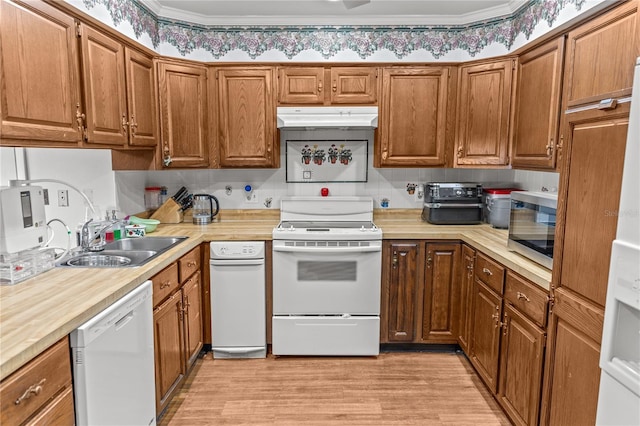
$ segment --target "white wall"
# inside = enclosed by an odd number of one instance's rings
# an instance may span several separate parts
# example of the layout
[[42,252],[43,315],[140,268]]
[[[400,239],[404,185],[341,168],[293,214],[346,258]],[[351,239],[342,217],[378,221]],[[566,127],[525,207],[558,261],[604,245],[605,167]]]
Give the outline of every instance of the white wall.
[[[116,208],[117,204],[114,173],[111,169],[111,155],[109,150],[79,149],[9,148],[0,147],[0,156],[2,169],[0,185],[6,186],[11,179],[55,179],[71,184],[87,194],[97,209],[100,219],[104,218],[105,210]],[[32,184],[48,189],[50,205],[44,207],[47,221],[56,218],[62,220],[74,232],[77,225],[87,220],[87,207],[81,196],[70,188],[62,184],[45,182]],[[51,246],[66,247],[67,241],[66,229],[56,221],[51,224],[55,238]],[[58,207],[57,191],[68,189],[69,207]],[[21,158],[24,151],[25,167],[21,170]],[[72,246],[76,246],[74,233],[72,240]],[[18,169],[13,165],[18,157]]]

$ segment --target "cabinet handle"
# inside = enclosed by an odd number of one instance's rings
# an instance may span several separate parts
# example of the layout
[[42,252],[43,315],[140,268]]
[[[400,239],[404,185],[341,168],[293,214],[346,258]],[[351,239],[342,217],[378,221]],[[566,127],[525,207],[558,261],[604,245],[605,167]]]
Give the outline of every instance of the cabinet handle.
[[524,293],[518,292],[517,293],[517,298],[518,300],[523,299],[527,302],[530,302],[530,300]]
[[124,113],[122,116],[122,128],[125,133],[127,132],[127,128],[129,124],[126,118],[126,116]]
[[80,105],[78,102],[76,105],[76,121],[78,126],[78,130],[81,134],[82,139],[86,139],[86,128],[84,124],[84,121],[86,117],[86,115],[80,111]]
[[483,268],[482,271],[485,274],[489,276],[492,276],[493,275],[492,271],[487,268]]
[[396,269],[398,264],[398,262],[397,251],[394,251],[393,254],[392,261],[392,265],[393,269]]
[[549,159],[552,157],[554,144],[554,140],[555,139],[551,138],[549,144],[545,147],[546,149],[547,155]]
[[427,268],[430,269],[432,265],[432,256],[431,252],[428,252],[427,259],[426,258],[427,264]]
[[191,267],[190,268],[195,266],[198,264],[194,261],[188,261],[187,263],[187,267]]
[[170,152],[169,147],[167,141],[165,141],[163,145],[163,163],[165,167],[168,167],[171,163],[173,161],[170,155]]
[[172,284],[171,283],[170,281],[166,281],[162,283],[161,282],[160,289],[163,289],[168,287]]
[[323,87],[323,83],[321,82],[319,82],[318,85],[318,92],[322,92]]
[[333,84],[332,88],[333,92],[337,92],[337,82],[334,81]]
[[508,332],[508,328],[509,320],[510,320],[507,314],[505,312],[504,317],[504,322],[501,323],[501,325],[503,329],[503,336],[507,336]]
[[184,310],[183,303],[180,299],[180,301],[178,301],[178,306],[179,320],[182,321],[184,320]]
[[15,405],[19,405],[22,401],[29,399],[32,395],[39,395],[42,391],[43,386],[46,381],[46,379],[42,379],[36,384],[31,385],[19,398],[15,400]]
[[495,308],[496,312],[492,315],[492,318],[495,322],[495,328],[496,328],[500,325],[500,321],[499,306],[496,306]]
[[136,121],[135,122],[135,117],[132,113],[130,120],[130,127],[132,135],[135,135],[138,125]]
[[562,136],[561,134],[559,143],[556,145],[557,151],[558,156],[560,156],[562,152],[563,146],[563,134]]
[[462,147],[459,147],[457,151],[457,155],[459,159],[460,158],[464,156],[463,155],[464,152]]

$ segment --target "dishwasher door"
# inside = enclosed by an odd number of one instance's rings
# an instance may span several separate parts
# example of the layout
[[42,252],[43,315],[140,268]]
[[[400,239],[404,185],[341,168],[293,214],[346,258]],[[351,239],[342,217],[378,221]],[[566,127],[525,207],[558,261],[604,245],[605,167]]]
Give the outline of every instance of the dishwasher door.
[[101,425],[155,425],[155,386],[152,293],[151,280],[142,284],[70,334],[70,344],[72,348],[76,415],[76,424],[96,426]]
[[266,327],[265,264],[264,259],[212,259],[210,263],[211,295],[212,349],[214,358],[266,358]]

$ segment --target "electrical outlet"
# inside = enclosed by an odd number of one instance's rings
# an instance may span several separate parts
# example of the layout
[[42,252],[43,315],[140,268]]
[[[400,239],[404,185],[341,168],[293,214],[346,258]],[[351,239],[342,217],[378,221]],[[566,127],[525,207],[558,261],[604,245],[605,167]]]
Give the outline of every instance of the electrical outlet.
[[61,207],[68,207],[69,205],[68,194],[68,190],[58,190],[58,206]]
[[424,200],[424,186],[420,184],[418,184],[414,193],[414,201],[417,202],[423,202]]
[[245,202],[248,204],[258,204],[259,202],[258,197],[256,191],[253,191],[245,197]]
[[43,192],[44,204],[45,206],[50,204],[49,195],[48,189],[47,188],[43,188]]

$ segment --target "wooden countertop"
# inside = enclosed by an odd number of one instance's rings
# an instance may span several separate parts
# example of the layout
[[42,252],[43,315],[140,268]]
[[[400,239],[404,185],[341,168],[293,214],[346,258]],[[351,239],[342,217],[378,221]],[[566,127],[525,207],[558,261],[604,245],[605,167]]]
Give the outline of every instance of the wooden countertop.
[[[231,210],[221,212],[219,221],[204,226],[187,223],[160,226],[151,236],[185,236],[189,238],[145,265],[134,268],[103,269],[97,268],[55,268],[14,286],[0,286],[0,381],[73,330],[201,243],[216,240],[271,240],[272,231],[279,221],[279,212],[275,210]],[[548,290],[552,272],[506,249],[507,231],[493,229],[489,225],[455,226],[432,225],[421,221],[419,209],[376,210],[373,221],[383,230],[383,239],[456,239],[467,243],[544,288]]]

